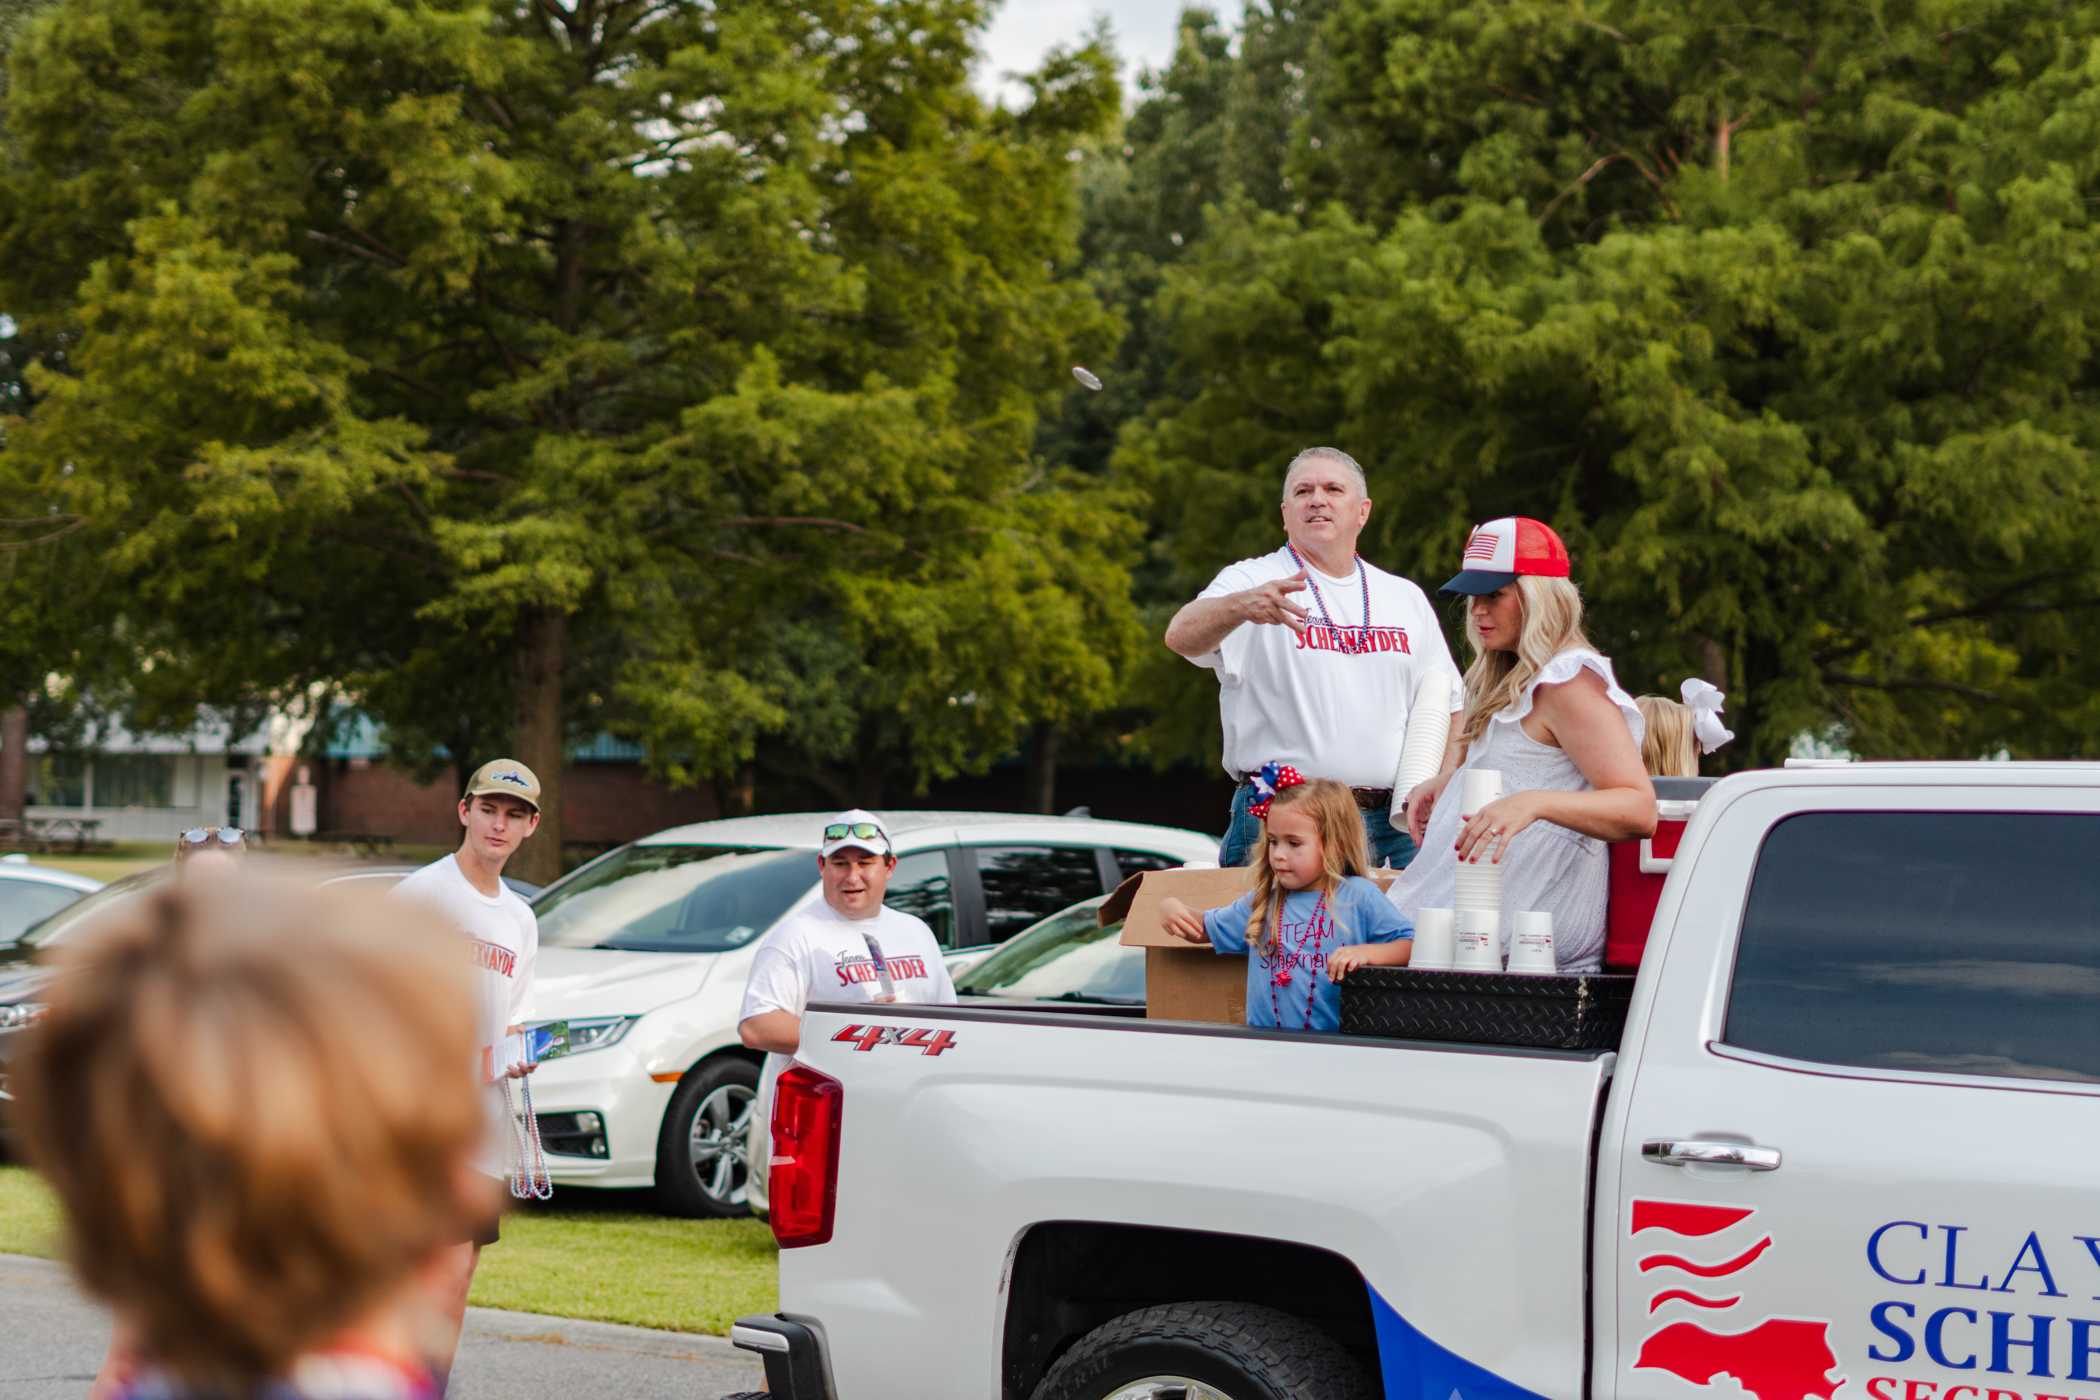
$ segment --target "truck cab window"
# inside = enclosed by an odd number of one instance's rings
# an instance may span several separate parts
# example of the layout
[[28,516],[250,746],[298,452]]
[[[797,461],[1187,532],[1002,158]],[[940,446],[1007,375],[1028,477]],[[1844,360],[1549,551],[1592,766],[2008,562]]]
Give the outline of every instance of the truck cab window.
[[2100,814],[1863,812],[1805,813],[1777,824],[1762,843],[1745,910],[1723,1037],[1728,1045],[1796,1060],[1914,1072],[2100,1082],[2100,1020],[2092,1013],[2100,972]]

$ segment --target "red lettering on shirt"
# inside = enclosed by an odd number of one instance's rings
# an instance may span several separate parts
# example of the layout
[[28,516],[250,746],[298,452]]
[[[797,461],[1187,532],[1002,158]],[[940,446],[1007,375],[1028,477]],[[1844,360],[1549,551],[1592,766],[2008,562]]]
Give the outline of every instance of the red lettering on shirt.
[[1349,655],[1368,655],[1383,652],[1396,652],[1411,656],[1411,645],[1406,629],[1398,627],[1339,627],[1322,623],[1315,623],[1307,626],[1297,637],[1297,650],[1337,651]]

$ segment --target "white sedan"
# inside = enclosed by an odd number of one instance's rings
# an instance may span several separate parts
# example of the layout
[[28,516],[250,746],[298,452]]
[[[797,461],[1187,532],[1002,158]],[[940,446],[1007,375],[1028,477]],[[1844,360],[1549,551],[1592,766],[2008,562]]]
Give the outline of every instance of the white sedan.
[[[745,1140],[761,1061],[737,1039],[737,1015],[757,942],[782,916],[819,897],[815,851],[826,813],[806,813],[704,822],[668,830],[611,851],[547,888],[535,902],[541,941],[533,1005],[536,1020],[569,1022],[572,1052],[542,1064],[530,1082],[550,1174],[564,1186],[655,1187],[665,1209],[695,1217],[744,1214],[748,1179]],[[885,902],[927,920],[958,968],[1054,911],[1109,891],[1134,872],[1216,859],[1216,838],[1174,828],[1074,817],[956,812],[883,813],[899,856]]]

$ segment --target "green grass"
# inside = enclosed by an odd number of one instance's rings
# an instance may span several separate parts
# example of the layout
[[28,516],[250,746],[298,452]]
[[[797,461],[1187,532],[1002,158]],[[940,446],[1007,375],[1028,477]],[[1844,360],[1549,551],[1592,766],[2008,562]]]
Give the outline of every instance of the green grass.
[[[470,1301],[479,1306],[719,1335],[739,1316],[777,1309],[776,1251],[768,1227],[758,1220],[688,1221],[637,1212],[626,1193],[564,1191],[552,1203],[522,1209],[504,1219],[501,1242],[483,1253]],[[32,1173],[18,1166],[0,1166],[0,1252],[56,1258],[59,1221],[54,1199]]]

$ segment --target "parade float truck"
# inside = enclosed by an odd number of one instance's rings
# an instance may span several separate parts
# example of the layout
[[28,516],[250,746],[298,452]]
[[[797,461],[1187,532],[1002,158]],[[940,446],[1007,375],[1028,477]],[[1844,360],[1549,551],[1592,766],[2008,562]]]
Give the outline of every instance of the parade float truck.
[[812,1011],[776,1106],[772,1223],[779,1237],[781,1313],[740,1320],[732,1339],[764,1358],[775,1400],[1463,1400],[1527,1396],[1903,1400],[2100,1400],[2100,765],[1990,764],[1820,766],[1736,774],[1704,791],[1667,866],[1620,1033],[1598,1051],[1249,1030],[1225,1024],[910,1006]]

